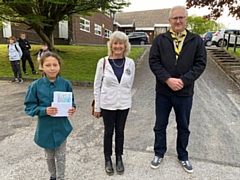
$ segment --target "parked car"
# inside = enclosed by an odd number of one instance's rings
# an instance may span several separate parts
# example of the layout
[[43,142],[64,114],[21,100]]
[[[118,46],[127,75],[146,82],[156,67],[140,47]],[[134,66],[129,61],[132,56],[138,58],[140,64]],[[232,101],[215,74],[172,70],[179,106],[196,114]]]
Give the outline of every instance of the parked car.
[[[222,37],[224,37],[224,33],[227,32],[238,35],[240,35],[240,29],[228,29],[224,28],[226,29],[221,29],[217,31],[217,32],[213,34],[212,40],[212,44],[218,46],[216,47],[221,47],[223,43],[223,47],[225,47],[227,44],[229,34],[225,34],[225,38]],[[234,35],[230,35],[229,46],[233,46],[235,41],[235,37]],[[238,38],[237,43],[237,45],[240,45],[240,38]]]
[[212,40],[211,42],[212,38],[212,37],[215,32],[210,31],[212,32],[207,32],[204,34],[203,34],[202,38],[204,42],[205,46],[211,46],[212,44]]
[[149,37],[147,33],[143,32],[132,32],[128,34],[129,41],[131,44],[142,45],[149,44]]

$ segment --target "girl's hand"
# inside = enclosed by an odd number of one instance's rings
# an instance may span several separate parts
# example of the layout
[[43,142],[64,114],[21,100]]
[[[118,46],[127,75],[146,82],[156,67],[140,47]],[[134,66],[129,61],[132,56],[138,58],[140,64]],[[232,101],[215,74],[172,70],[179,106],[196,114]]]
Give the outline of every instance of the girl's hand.
[[76,110],[73,106],[72,108],[68,110],[69,117],[70,116],[72,116],[75,112]]
[[57,114],[58,113],[58,109],[55,107],[54,107],[50,106],[52,107],[47,107],[46,110],[47,115],[53,116]]

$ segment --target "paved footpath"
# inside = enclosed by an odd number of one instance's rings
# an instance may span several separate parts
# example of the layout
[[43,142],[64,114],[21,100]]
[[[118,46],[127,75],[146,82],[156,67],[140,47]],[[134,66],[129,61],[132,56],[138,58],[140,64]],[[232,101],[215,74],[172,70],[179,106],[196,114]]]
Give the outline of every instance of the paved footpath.
[[[149,69],[147,61],[148,55],[148,49],[139,60],[136,72],[136,77],[133,90],[133,106],[130,112],[126,126],[124,154],[123,158],[125,166],[125,173],[122,175],[115,174],[110,177],[105,174],[104,169],[103,144],[103,124],[101,119],[97,120],[91,116],[91,100],[93,95],[91,87],[82,87],[74,86],[74,90],[77,107],[77,112],[70,120],[74,128],[68,139],[67,148],[66,180],[111,180],[115,179],[124,180],[157,180],[161,179],[178,180],[188,179],[205,180],[235,180],[240,178],[239,152],[235,151],[237,154],[235,157],[236,161],[227,158],[227,154],[232,151],[229,149],[223,156],[214,142],[208,143],[207,136],[211,140],[209,134],[201,135],[202,139],[198,138],[197,129],[201,129],[201,125],[207,128],[207,124],[192,124],[191,127],[193,129],[189,147],[191,161],[194,168],[194,174],[189,174],[184,171],[179,164],[176,157],[175,144],[176,128],[173,120],[169,125],[168,134],[169,148],[159,169],[153,171],[150,167],[150,162],[153,157],[153,147],[154,135],[152,129],[154,125],[154,88],[155,80]],[[46,180],[49,178],[43,151],[33,142],[33,138],[36,124],[36,117],[32,118],[24,114],[24,109],[23,102],[27,88],[30,82],[25,82],[22,84],[13,84],[7,81],[0,80],[0,107],[1,107],[0,120],[0,180],[28,180],[32,179],[41,180]],[[238,103],[236,101],[227,99],[226,109],[220,109],[225,113],[231,111],[228,117],[239,117]],[[206,113],[200,112],[196,107],[201,107],[201,104],[196,104],[193,110],[193,118],[203,117]],[[206,89],[207,85],[205,80],[199,80],[197,87],[197,93],[201,94],[200,88]],[[218,115],[223,116],[220,111],[206,114],[214,119]],[[217,90],[212,89],[208,89],[210,99],[214,94],[218,94]],[[210,103],[209,110],[213,107],[210,102],[200,102],[197,98],[196,103]],[[223,76],[223,80],[227,80],[221,71],[219,73]],[[220,102],[215,101],[219,107],[222,107]],[[206,141],[205,148],[200,142]],[[235,122],[235,127],[238,128],[239,122]],[[212,78],[206,75],[206,78],[210,79]],[[235,135],[239,136],[239,130]],[[238,146],[237,140],[234,145]],[[232,99],[237,99],[235,95]],[[213,129],[217,127],[210,127]]]

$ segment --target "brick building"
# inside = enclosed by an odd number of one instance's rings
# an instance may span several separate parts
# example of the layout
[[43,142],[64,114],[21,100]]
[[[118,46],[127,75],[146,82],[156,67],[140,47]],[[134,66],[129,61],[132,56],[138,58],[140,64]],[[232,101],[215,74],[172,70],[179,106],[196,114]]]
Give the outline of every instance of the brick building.
[[114,24],[114,29],[117,30],[125,32],[127,34],[131,32],[137,32],[141,31],[142,32],[146,32],[149,36],[150,43],[151,45],[153,39],[160,33],[164,33],[165,32],[169,29],[170,25],[168,21],[170,8],[166,9],[146,10],[145,11],[125,12],[116,13],[115,15]]
[[[55,44],[106,44],[109,39],[110,34],[116,30],[122,31],[127,34],[131,32],[140,31],[146,32],[149,36],[150,42],[151,45],[153,39],[160,33],[166,32],[170,26],[168,21],[168,17],[170,9],[155,9],[157,10],[152,10],[129,12],[121,12],[114,14],[108,15],[100,13],[96,13],[91,16],[72,16],[69,21],[63,21],[59,22],[59,26],[55,28],[54,34],[54,38]],[[42,41],[38,36],[33,30],[28,30],[28,27],[22,24],[18,25],[12,25],[5,23],[2,31],[0,31],[0,43],[7,43],[7,38],[12,35],[18,38],[21,31],[27,33],[27,39],[32,43],[41,43]]]
[[[100,13],[96,13],[91,16],[74,16],[68,21],[61,21],[54,31],[54,38],[55,44],[67,44],[71,43],[78,44],[106,44],[109,39],[110,34],[113,32],[113,14],[110,16]],[[30,43],[40,44],[42,41],[35,32],[34,30],[29,30],[27,26],[23,24],[15,25],[11,25],[8,23],[4,23],[3,31],[0,31],[0,43],[7,43],[7,38],[11,36],[15,36],[18,40],[21,32],[25,32]]]

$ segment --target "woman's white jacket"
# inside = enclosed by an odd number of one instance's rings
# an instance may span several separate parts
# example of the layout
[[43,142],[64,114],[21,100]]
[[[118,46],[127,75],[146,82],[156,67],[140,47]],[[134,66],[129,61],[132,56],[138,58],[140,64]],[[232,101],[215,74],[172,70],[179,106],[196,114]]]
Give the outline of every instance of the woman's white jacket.
[[123,72],[120,83],[115,75],[111,65],[108,60],[108,57],[105,57],[106,61],[105,62],[105,67],[104,71],[103,68],[104,58],[101,58],[98,62],[96,70],[95,78],[94,83],[94,88],[95,108],[95,112],[101,112],[101,107],[102,109],[113,110],[120,110],[127,109],[131,107],[132,101],[131,91],[134,79],[135,73],[135,64],[133,60],[127,57],[125,59],[124,71]]

